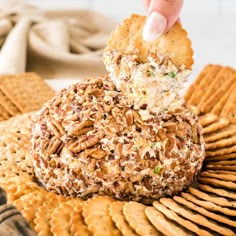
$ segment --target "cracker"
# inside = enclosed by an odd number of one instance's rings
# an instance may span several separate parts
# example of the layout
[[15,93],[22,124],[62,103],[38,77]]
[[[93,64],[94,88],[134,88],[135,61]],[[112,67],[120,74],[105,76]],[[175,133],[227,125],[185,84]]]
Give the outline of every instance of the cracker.
[[230,121],[231,123],[236,124],[236,108],[235,110],[236,99],[235,86],[233,91],[228,98],[225,104],[224,108],[223,108],[221,113],[220,116],[225,117],[227,117]]
[[199,123],[203,126],[201,127],[205,127],[215,122],[216,120],[217,122],[218,116],[215,115],[210,113],[209,113],[199,116]]
[[225,93],[218,101],[213,108],[211,112],[214,114],[218,115],[218,117],[221,113],[227,101],[231,94],[235,92],[236,90],[236,82],[234,82],[231,86]]
[[1,160],[0,165],[0,187],[2,184],[6,184],[7,181],[5,180],[9,180],[9,179],[14,177],[21,180],[22,179],[27,182],[33,181],[32,180],[33,178],[26,173],[23,173],[17,166],[13,165],[10,163],[6,161],[6,162]]
[[209,150],[225,147],[229,146],[234,145],[236,144],[236,134],[234,135],[220,140],[210,143],[206,143],[205,146],[206,149]]
[[226,227],[222,225],[221,225],[214,221],[209,219],[208,218],[182,206],[178,204],[173,200],[169,198],[162,198],[161,197],[160,202],[171,210],[176,212],[178,214],[187,219],[188,219],[197,224],[224,235],[235,235],[233,231]]
[[176,215],[175,211],[170,210],[158,201],[154,201],[153,204],[156,209],[162,213],[168,218],[176,222],[180,225],[181,225],[187,229],[197,234],[198,235],[207,236],[214,235],[209,232],[203,229],[197,225],[192,222],[188,220],[183,218],[177,214]]
[[230,171],[218,170],[207,170],[207,172],[212,173],[218,174],[229,175],[235,175],[235,172],[234,171]]
[[59,204],[67,199],[52,193],[48,193],[46,198],[42,205],[39,207],[35,214],[34,225],[35,223],[35,231],[37,232],[38,236],[52,236],[51,227],[50,222],[52,213],[54,212],[55,208],[57,208]]
[[[207,210],[219,212],[224,214],[225,215],[232,216],[236,216],[236,211],[226,207],[219,206],[211,202],[203,200],[197,198],[193,195],[188,193],[181,192],[181,196],[187,200],[194,203],[195,204],[202,207]],[[175,197],[174,198],[176,201]]]
[[198,106],[201,100],[201,99],[204,95],[209,87],[209,84],[213,83],[213,82],[216,78],[216,77],[219,72],[223,67],[218,65],[212,65],[208,70],[205,76],[196,87],[192,94],[193,95],[189,98],[188,103],[192,105]]
[[188,103],[188,101],[193,94],[198,88],[198,87],[202,80],[203,81],[205,77],[209,71],[213,66],[214,65],[208,64],[202,69],[202,70],[198,76],[191,85],[186,92],[184,96],[185,101],[187,101]]
[[236,183],[235,183],[231,181],[226,181],[212,178],[204,177],[199,177],[198,180],[200,183],[207,184],[217,187],[222,187],[228,189],[236,190]]
[[198,182],[198,187],[202,190],[206,192],[209,192],[217,195],[223,197],[230,198],[236,200],[236,194],[235,192],[223,189],[215,188],[208,185],[199,184]]
[[123,235],[132,236],[137,236],[137,235],[134,230],[130,227],[123,214],[123,206],[124,206],[126,202],[116,201],[111,204],[109,208],[109,212],[112,218],[112,219],[116,226],[120,231]]
[[224,148],[222,148],[209,151],[206,151],[206,157],[221,156],[219,155],[230,154],[236,152],[236,145],[233,146]]
[[201,207],[196,205],[190,201],[189,201],[184,198],[178,196],[174,196],[173,199],[178,203],[184,206],[189,209],[199,213],[200,214],[204,216],[214,220],[223,224],[230,225],[228,226],[236,227],[236,221],[232,220],[228,217],[214,213],[205,209],[206,208]]
[[20,111],[11,100],[7,98],[5,94],[0,90],[0,103],[11,116],[13,116],[17,115],[21,113]]
[[132,228],[138,235],[143,236],[148,236],[161,235],[156,229],[150,222],[147,217],[145,213],[146,206],[140,203],[131,201],[125,204],[123,208],[123,213],[125,217],[126,220]]
[[198,107],[199,107],[201,112],[205,113],[210,112],[216,103],[227,91],[234,82],[236,77],[234,76],[236,75],[235,70],[229,67],[225,67],[218,75],[217,77],[217,81],[216,81],[209,86],[209,88],[206,93]]
[[193,235],[191,232],[191,234],[186,230],[184,229],[179,225],[165,217],[162,213],[158,211],[153,207],[148,207],[145,209],[145,213],[149,220],[156,228],[159,231],[165,235],[173,236],[180,235],[182,236]]
[[0,104],[0,113],[2,117],[6,120],[10,118],[11,116],[5,108]]
[[35,113],[36,112],[31,112],[27,113],[10,118],[10,119],[0,123],[0,132],[8,132],[24,134],[30,137],[31,132],[31,128],[33,121],[32,121],[34,117]]
[[121,235],[120,231],[118,230],[113,222],[111,217],[109,213],[109,208],[112,203],[114,201],[112,198],[103,196],[98,196],[90,199],[85,202],[83,208],[83,213],[82,213],[89,230],[91,232],[96,236],[117,235]]
[[211,162],[207,162],[208,165],[236,165],[236,159],[230,159],[232,160],[227,160],[217,161]]
[[228,160],[235,159],[236,157],[236,153],[231,153],[229,154],[225,154],[217,156],[209,157],[205,158],[205,161],[209,162],[211,161],[215,161]]
[[0,122],[5,121],[5,119],[0,113]]
[[83,203],[81,202],[81,204],[75,207],[71,215],[70,221],[71,227],[71,231],[72,235],[77,236],[90,236],[91,234],[88,229],[88,226],[85,224],[84,219],[82,215]]
[[51,219],[50,223],[51,227],[51,231],[54,236],[62,235],[65,236],[70,236],[71,234],[71,225],[70,221],[71,217],[71,212],[72,214],[73,209],[81,206],[81,202],[82,200],[74,198],[67,201],[61,203],[54,211],[51,215]]
[[0,142],[0,160],[1,162],[5,161],[9,162],[13,166],[17,166],[19,171],[23,173],[27,173],[29,176],[33,176],[33,170],[31,157],[29,153],[30,147],[30,142],[29,137],[23,134],[8,132],[3,132],[1,133]]
[[35,226],[34,222],[35,218],[35,214],[37,210],[43,203],[46,197],[47,192],[41,189],[31,192],[21,197],[15,201],[13,203],[19,211],[21,211],[22,214],[25,218],[29,224],[34,230]]
[[206,143],[209,143],[217,141],[230,136],[236,135],[236,125],[231,125],[231,124],[222,129],[216,132],[213,132],[209,134],[204,135],[204,139]]
[[40,109],[42,105],[54,95],[54,91],[48,86],[44,80],[34,73],[26,73],[18,75],[0,76],[0,88],[3,92],[15,105],[21,112],[25,112],[34,111]]
[[212,164],[214,165],[210,164],[208,164],[205,166],[206,170],[221,170],[236,171],[236,165],[222,165]]
[[203,134],[206,135],[204,134],[209,134],[209,133],[217,131],[224,128],[225,127],[229,124],[229,120],[225,118],[220,118],[215,122],[213,123],[208,126],[203,128]]
[[22,183],[13,185],[6,189],[8,194],[8,203],[11,203],[15,201],[23,196],[35,191],[39,191],[40,189],[37,185],[37,184],[33,182],[28,182],[30,183]]
[[232,173],[234,173],[234,174],[221,174],[212,172],[204,171],[205,172],[201,172],[200,176],[205,177],[207,177],[221,180],[228,181],[236,181],[236,177],[235,173],[233,171]]
[[143,28],[147,17],[134,14],[128,18],[124,20],[122,24],[118,26],[109,39],[105,51],[118,51],[123,54],[133,54],[134,51],[137,51],[138,57],[141,63],[147,61],[150,54],[155,53],[153,54],[167,55],[178,68],[185,64],[186,69],[190,69],[193,63],[193,51],[191,47],[191,42],[187,36],[187,32],[182,28],[181,24],[177,22],[169,31],[161,36],[157,39],[151,42],[144,41],[142,36]]
[[236,208],[236,201],[235,201],[221,197],[218,197],[217,195],[210,193],[206,193],[195,188],[191,187],[189,187],[188,190],[189,192],[199,198],[216,204],[220,206],[227,207],[231,207]]

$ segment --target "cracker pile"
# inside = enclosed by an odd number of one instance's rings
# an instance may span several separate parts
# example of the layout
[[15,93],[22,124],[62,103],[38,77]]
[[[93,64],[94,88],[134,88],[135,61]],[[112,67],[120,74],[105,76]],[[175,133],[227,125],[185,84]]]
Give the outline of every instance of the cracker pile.
[[17,115],[27,112],[34,111],[40,109],[43,104],[54,95],[54,91],[49,87],[41,77],[34,73],[23,73],[25,74],[13,75],[4,75],[0,76],[0,121],[6,120]]
[[[0,123],[1,141],[1,151],[6,156],[1,155],[0,176],[0,186],[6,190],[8,198],[8,203],[14,204],[21,212],[34,230],[40,235],[137,235],[217,235],[235,235],[236,225],[235,216],[236,218],[236,173],[234,164],[236,157],[235,153],[231,153],[212,156],[208,156],[204,163],[204,167],[198,178],[198,182],[188,188],[187,190],[172,198],[163,198],[153,202],[152,206],[130,201],[117,201],[112,198],[103,196],[96,196],[86,201],[76,198],[64,197],[51,192],[46,191],[36,183],[32,171],[32,166],[29,156],[29,149],[25,148],[29,145],[30,133],[30,128],[34,118],[34,113],[27,113]],[[200,117],[200,121],[205,129],[211,125],[216,124],[221,119],[211,114],[206,114]],[[221,135],[220,129],[207,133],[213,136]],[[229,123],[223,130],[232,125]],[[22,138],[19,138],[19,133]]]

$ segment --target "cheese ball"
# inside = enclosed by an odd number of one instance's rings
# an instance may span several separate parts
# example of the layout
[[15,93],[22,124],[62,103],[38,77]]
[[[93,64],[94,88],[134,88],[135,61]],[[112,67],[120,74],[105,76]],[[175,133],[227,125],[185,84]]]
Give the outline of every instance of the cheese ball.
[[138,201],[147,203],[164,196],[172,196],[177,194],[192,183],[200,170],[204,159],[204,143],[201,128],[195,115],[184,102],[175,110],[164,109],[158,112],[147,110],[147,104],[143,104],[136,110],[132,102],[121,92],[117,90],[109,76],[95,78],[88,78],[63,90],[44,105],[37,115],[32,131],[32,152],[35,175],[39,182],[48,190],[67,196],[89,198],[95,194],[112,196],[117,199]]

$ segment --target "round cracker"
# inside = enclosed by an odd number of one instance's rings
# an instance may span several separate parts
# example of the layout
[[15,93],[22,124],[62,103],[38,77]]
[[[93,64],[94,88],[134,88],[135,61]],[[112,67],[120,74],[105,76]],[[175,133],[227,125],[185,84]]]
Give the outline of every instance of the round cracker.
[[46,198],[43,204],[38,209],[35,214],[35,218],[34,222],[35,226],[35,231],[37,232],[38,236],[52,236],[51,227],[50,222],[52,214],[61,202],[66,201],[66,198],[63,197],[51,192],[52,193],[48,193]]
[[109,212],[111,216],[113,221],[118,229],[120,230],[123,235],[132,236],[137,236],[137,235],[133,229],[132,231],[132,229],[128,223],[125,219],[124,215],[123,214],[123,206],[124,206],[126,202],[122,201],[117,201],[115,202],[114,202],[110,205]]
[[82,215],[83,206],[83,202],[81,202],[81,204],[77,206],[76,207],[73,211],[71,215],[70,221],[71,227],[71,231],[72,235],[77,236],[90,236],[91,234],[89,230],[88,231],[88,227],[85,223],[84,219]]
[[140,203],[131,201],[129,202],[127,202],[123,207],[123,213],[125,217],[126,220],[132,228],[138,235],[143,236],[153,236],[162,235],[156,229],[150,222],[147,217],[145,213],[146,206]]
[[51,227],[51,231],[54,236],[62,236],[60,235],[67,236],[67,235],[70,236],[71,234],[71,225],[70,221],[71,217],[71,213],[72,213],[74,208],[80,206],[82,200],[75,198],[74,198],[67,201],[61,203],[54,211],[51,216],[51,220],[50,223]]
[[138,53],[138,57],[141,63],[143,62],[147,62],[149,55],[153,54],[166,55],[170,58],[175,65],[179,68],[183,65],[190,70],[193,63],[193,51],[191,47],[191,41],[187,36],[187,32],[183,29],[180,23],[178,22],[166,33],[161,36],[157,39],[151,42],[144,41],[142,34],[146,18],[145,16],[138,15],[133,13],[129,18],[125,19],[116,29],[112,34],[107,44],[105,51],[118,51],[123,54],[133,54],[134,51]]
[[87,200],[84,204],[83,209],[83,213],[82,213],[89,230],[91,232],[96,236],[120,236],[121,234],[119,230],[118,230],[113,222],[111,217],[109,213],[109,210],[110,204],[115,201],[112,198],[103,196],[97,196]]

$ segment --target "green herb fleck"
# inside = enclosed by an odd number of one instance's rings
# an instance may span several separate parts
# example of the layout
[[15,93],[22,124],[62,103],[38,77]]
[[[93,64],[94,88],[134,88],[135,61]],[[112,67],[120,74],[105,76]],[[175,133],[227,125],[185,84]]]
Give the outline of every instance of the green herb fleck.
[[151,148],[154,148],[156,146],[157,142],[152,142],[151,144]]
[[176,73],[174,72],[170,72],[163,75],[168,76],[172,78],[175,78],[177,74],[177,71]]
[[136,145],[134,148],[135,151],[138,151],[139,149],[138,145],[137,147]]
[[161,169],[161,167],[160,166],[156,166],[153,171],[154,171],[155,174],[159,174]]
[[151,76],[155,76],[155,74],[153,70],[152,69],[148,69],[147,72],[148,75]]

